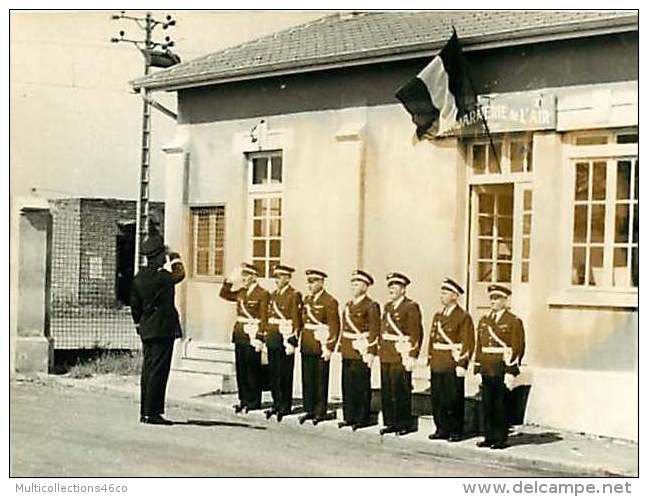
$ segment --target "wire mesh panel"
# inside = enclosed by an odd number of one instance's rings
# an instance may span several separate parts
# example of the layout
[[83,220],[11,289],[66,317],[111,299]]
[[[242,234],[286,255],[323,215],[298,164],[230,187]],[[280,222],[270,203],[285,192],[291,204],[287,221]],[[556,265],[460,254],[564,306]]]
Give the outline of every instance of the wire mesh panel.
[[[130,312],[129,298],[134,266],[136,204],[132,201],[99,199],[63,199],[51,202],[53,220],[50,305],[50,333],[54,340],[54,349],[80,349],[93,348],[116,349],[136,349],[140,347],[140,341],[133,324]],[[152,204],[152,211],[162,212],[163,204]]]

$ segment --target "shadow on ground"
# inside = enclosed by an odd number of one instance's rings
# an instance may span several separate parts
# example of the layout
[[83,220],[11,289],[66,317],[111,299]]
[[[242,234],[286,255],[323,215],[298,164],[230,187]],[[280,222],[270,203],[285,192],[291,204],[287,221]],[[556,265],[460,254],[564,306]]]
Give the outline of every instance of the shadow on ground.
[[563,440],[563,437],[556,432],[543,432],[541,433],[519,433],[509,436],[508,441],[509,446],[530,445],[543,445],[557,442]]
[[209,427],[219,426],[220,427],[236,427],[253,429],[258,430],[266,430],[267,428],[263,426],[254,425],[246,423],[234,422],[221,421],[215,420],[195,420],[191,419],[186,421],[174,421],[172,425],[187,425]]

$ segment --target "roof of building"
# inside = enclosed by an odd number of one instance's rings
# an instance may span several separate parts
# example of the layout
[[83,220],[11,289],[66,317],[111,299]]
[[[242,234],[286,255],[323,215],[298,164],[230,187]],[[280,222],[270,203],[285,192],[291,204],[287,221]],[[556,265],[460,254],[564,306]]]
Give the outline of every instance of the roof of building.
[[448,39],[454,25],[465,51],[618,32],[638,30],[638,15],[636,11],[412,11],[406,12],[382,12],[338,13],[233,47],[191,60],[132,81],[134,87],[155,90],[172,90],[263,77],[433,55]]

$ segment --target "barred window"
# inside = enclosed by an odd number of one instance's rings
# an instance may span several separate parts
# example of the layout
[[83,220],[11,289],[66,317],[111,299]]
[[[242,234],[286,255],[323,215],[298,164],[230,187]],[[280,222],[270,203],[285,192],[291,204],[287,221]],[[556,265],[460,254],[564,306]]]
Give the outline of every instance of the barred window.
[[224,269],[225,206],[216,206],[191,208],[192,234],[193,238],[192,247],[193,262],[192,267],[194,276],[222,276]]

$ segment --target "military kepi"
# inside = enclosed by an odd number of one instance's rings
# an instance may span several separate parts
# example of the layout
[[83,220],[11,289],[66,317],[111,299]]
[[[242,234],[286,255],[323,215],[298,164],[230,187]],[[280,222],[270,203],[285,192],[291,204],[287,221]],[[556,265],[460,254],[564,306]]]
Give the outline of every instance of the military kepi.
[[244,274],[249,274],[257,276],[259,275],[258,269],[253,264],[247,263],[243,263],[241,266],[241,273]]
[[162,237],[158,235],[153,235],[148,237],[144,240],[142,244],[141,251],[142,255],[149,257],[154,257],[160,254],[164,251],[164,243]]
[[489,296],[496,296],[505,298],[511,295],[511,290],[503,285],[493,284],[494,285],[489,285],[487,289]]
[[305,272],[307,279],[323,279],[327,278],[327,274],[324,272],[320,270],[316,269],[307,269]]
[[280,264],[274,267],[273,274],[275,276],[286,275],[290,276],[294,273],[295,269],[292,267],[286,265]]
[[374,284],[374,279],[371,275],[364,271],[358,269],[353,272],[351,276],[351,281],[361,281],[368,285],[369,286]]
[[387,285],[389,286],[393,284],[398,284],[402,286],[406,286],[410,284],[411,280],[403,274],[398,272],[392,272],[387,275]]
[[464,294],[464,290],[463,289],[460,285],[450,278],[445,278],[442,283],[441,288],[442,290],[446,290],[454,293],[458,295],[462,295]]

